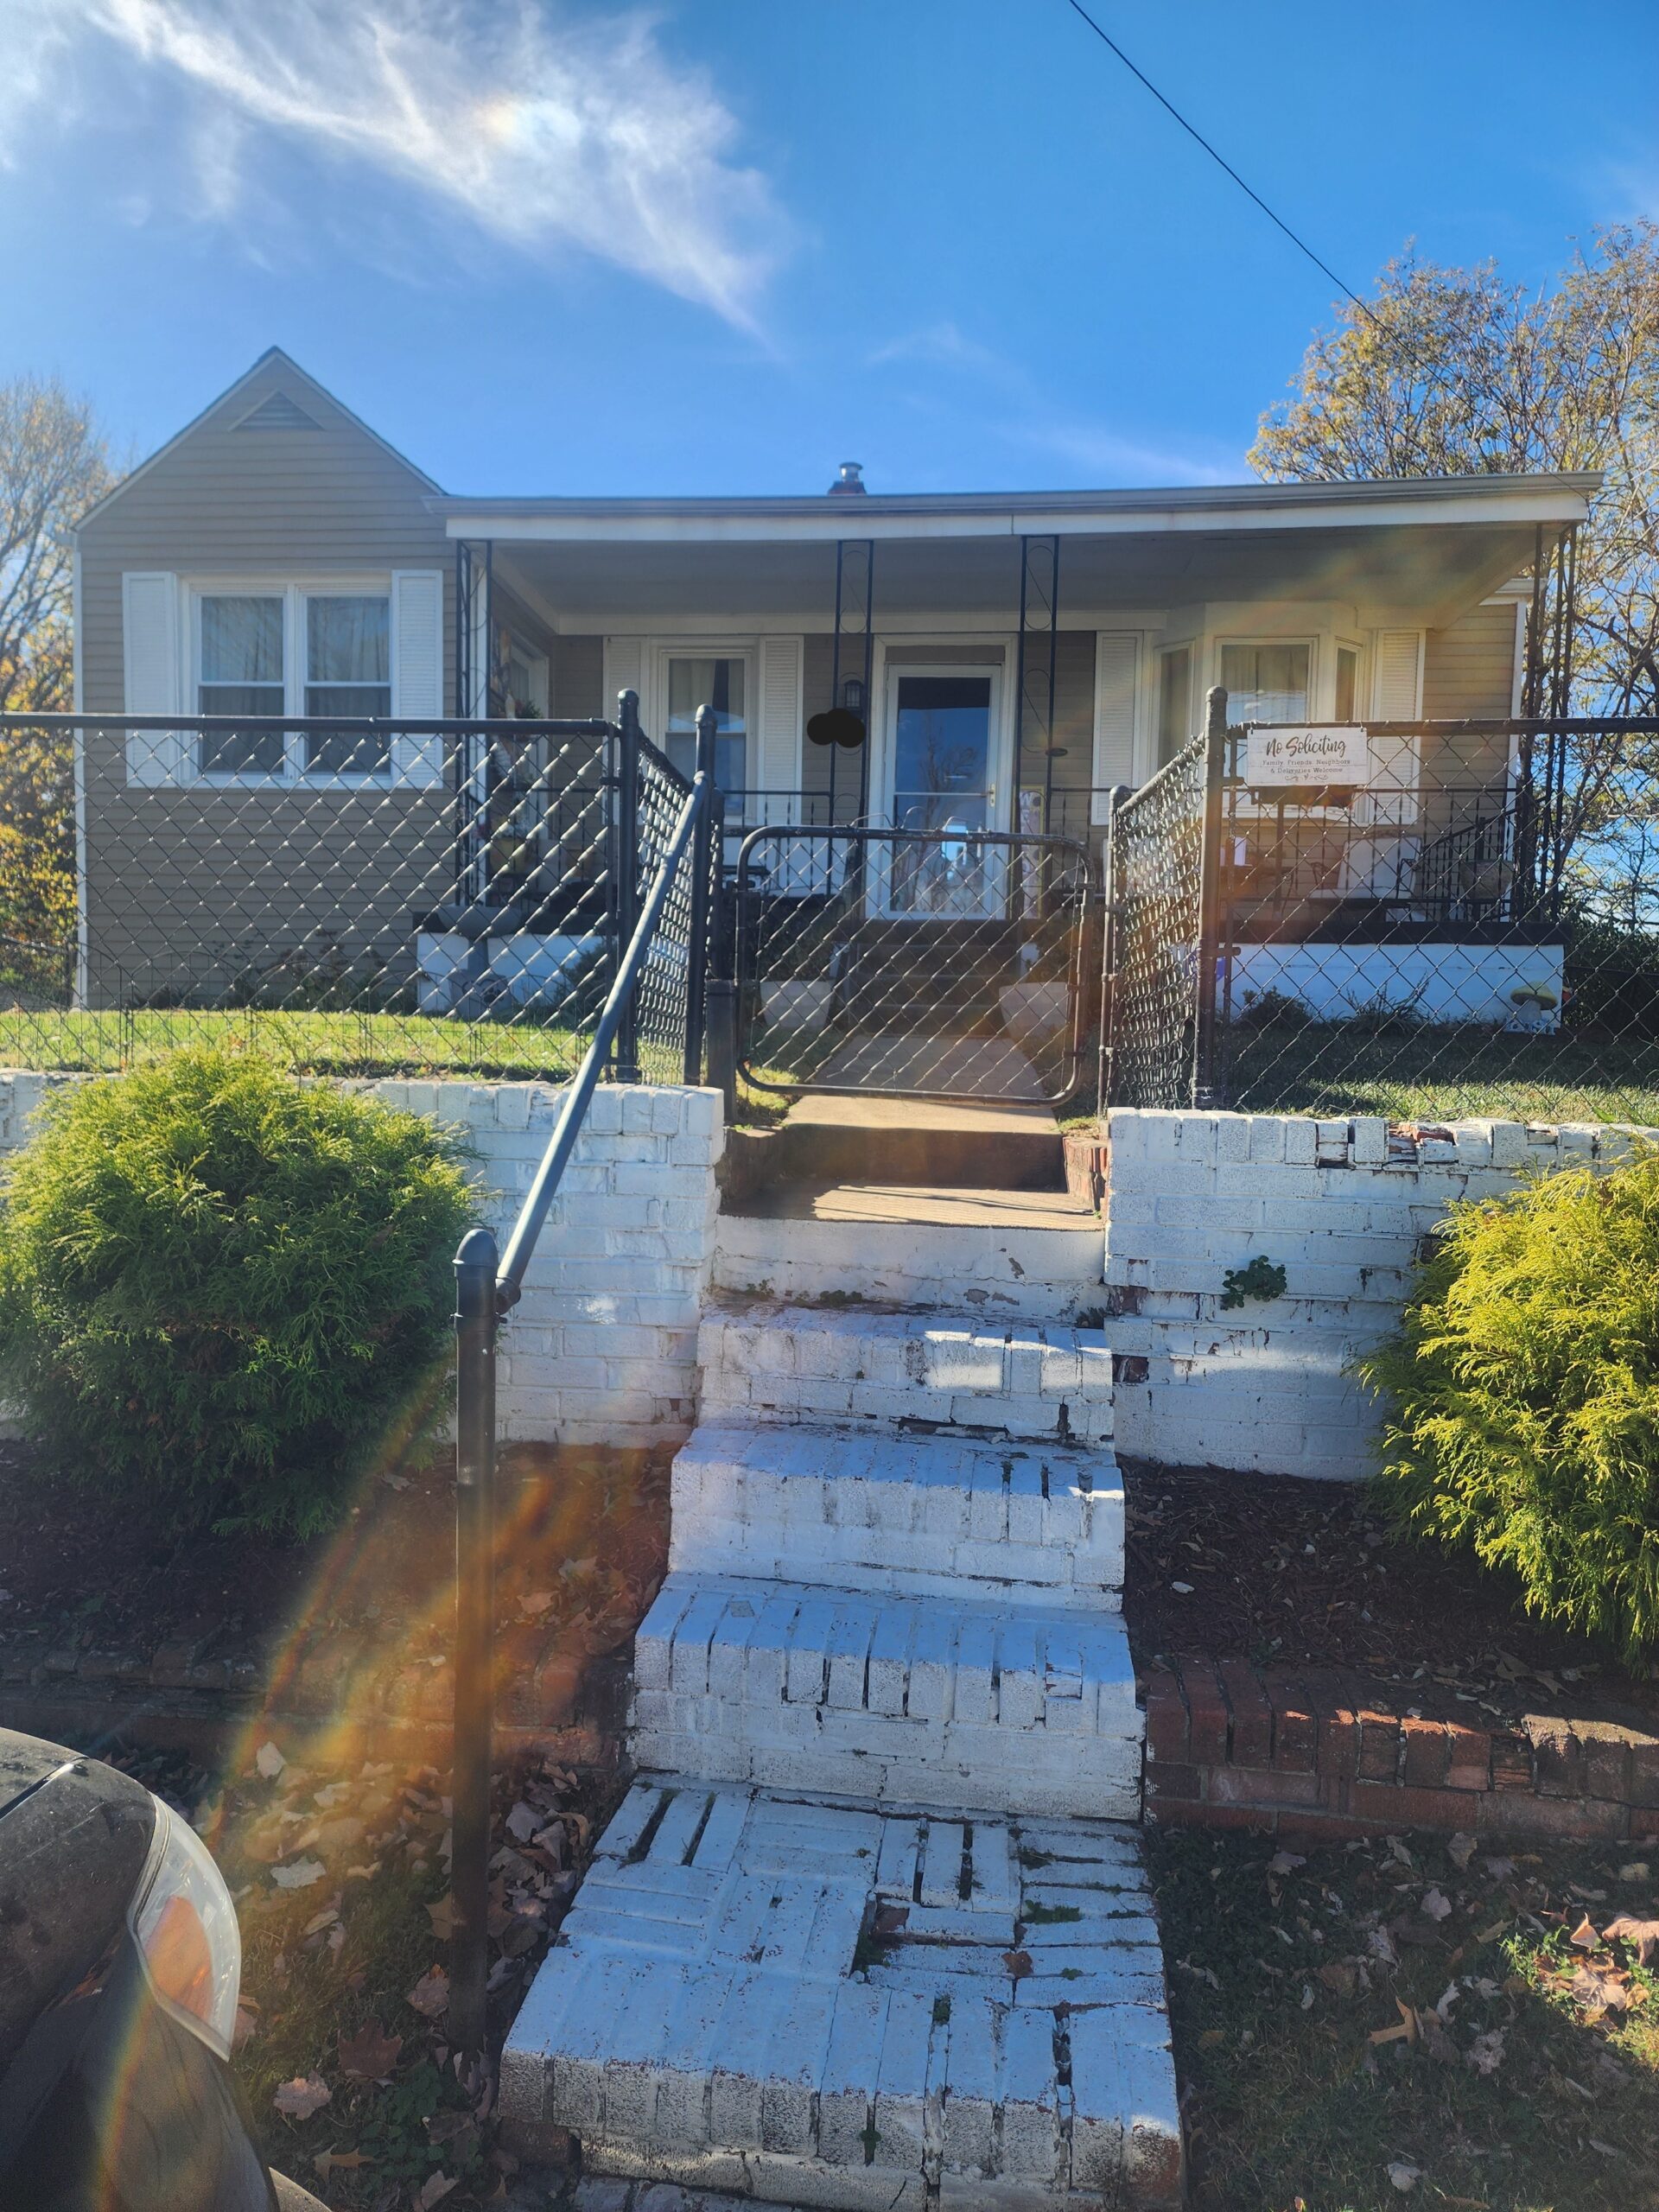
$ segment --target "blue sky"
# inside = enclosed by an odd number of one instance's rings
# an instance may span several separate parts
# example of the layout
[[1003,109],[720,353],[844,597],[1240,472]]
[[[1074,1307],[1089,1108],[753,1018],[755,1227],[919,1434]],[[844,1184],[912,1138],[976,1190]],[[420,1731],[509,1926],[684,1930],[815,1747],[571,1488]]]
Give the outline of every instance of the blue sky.
[[[849,456],[883,490],[1236,480],[1259,411],[1281,394],[1312,330],[1329,319],[1332,288],[1192,144],[1060,0],[683,0],[652,10],[455,0],[0,0],[0,240],[10,311],[0,322],[0,374],[53,370],[92,398],[118,449],[141,456],[276,341],[449,489],[473,492],[817,492]],[[1410,236],[1435,259],[1496,257],[1521,282],[1543,280],[1594,222],[1659,212],[1659,11],[1650,0],[1563,8],[1547,0],[1402,0],[1379,6],[1094,0],[1105,27],[1337,270],[1361,289]]]

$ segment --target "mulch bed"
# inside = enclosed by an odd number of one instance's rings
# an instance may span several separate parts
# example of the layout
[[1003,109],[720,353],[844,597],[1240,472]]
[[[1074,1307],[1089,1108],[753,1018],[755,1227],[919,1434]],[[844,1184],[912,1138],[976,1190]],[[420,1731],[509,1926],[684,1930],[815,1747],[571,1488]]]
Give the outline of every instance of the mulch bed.
[[1175,1470],[1130,1461],[1125,1464],[1128,1529],[1124,1610],[1136,1663],[1144,1670],[1160,1655],[1193,1655],[1274,1665],[1361,1669],[1384,1680],[1431,1684],[1506,1720],[1538,1707],[1541,1692],[1552,1701],[1649,1725],[1659,1712],[1659,1681],[1632,1677],[1605,1649],[1529,1618],[1511,1584],[1466,1558],[1391,1538],[1362,1487],[1211,1470]]
[[[423,1658],[446,1651],[453,1635],[454,1534],[453,1467],[447,1457],[366,1480],[338,1529],[307,1541],[196,1529],[182,1535],[139,1503],[53,1481],[38,1454],[15,1444],[0,1446],[0,1653],[43,1642],[59,1653],[79,1654],[86,1669],[113,1654],[146,1663],[169,1649],[252,1653],[269,1678],[304,1643],[327,1639]],[[554,1643],[578,1670],[596,1656],[626,1653],[666,1568],[668,1448],[647,1452],[521,1446],[504,1454],[498,1483],[497,1616],[504,1667],[512,1668],[531,1647],[543,1664]]]

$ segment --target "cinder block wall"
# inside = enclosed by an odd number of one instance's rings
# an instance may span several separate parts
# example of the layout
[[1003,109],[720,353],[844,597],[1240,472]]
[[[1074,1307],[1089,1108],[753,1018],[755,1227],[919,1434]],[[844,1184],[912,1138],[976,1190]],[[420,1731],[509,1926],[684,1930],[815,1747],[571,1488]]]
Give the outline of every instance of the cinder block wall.
[[[1511,1192],[1522,1169],[1611,1166],[1629,1154],[1636,1131],[1598,1126],[1547,1126],[1471,1121],[1410,1135],[1376,1118],[1336,1119],[1122,1109],[1110,1113],[1105,1268],[1109,1340],[1116,1357],[1116,1435],[1122,1451],[1163,1462],[1352,1479],[1367,1471],[1378,1408],[1344,1368],[1396,1325],[1414,1257],[1454,1200]],[[1285,1295],[1223,1310],[1224,1277],[1261,1256],[1286,1268]]]
[[[498,1374],[499,1431],[505,1440],[635,1444],[673,1440],[689,1433],[696,1417],[697,1319],[711,1273],[718,1195],[715,1173],[724,1136],[719,1092],[683,1087],[601,1087],[532,1261],[523,1299],[504,1327]],[[544,1151],[565,1092],[553,1085],[389,1080],[346,1085],[463,1130],[474,1154],[485,1219],[504,1241]],[[0,1153],[26,1142],[31,1120],[49,1090],[87,1078],[0,1071]]]

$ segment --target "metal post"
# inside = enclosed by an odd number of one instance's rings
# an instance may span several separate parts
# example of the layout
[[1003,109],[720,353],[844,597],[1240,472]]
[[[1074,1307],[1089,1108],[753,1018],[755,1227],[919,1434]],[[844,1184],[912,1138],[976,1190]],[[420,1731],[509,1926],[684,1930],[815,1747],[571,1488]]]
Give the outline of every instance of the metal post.
[[1042,817],[1039,827],[1045,834],[1051,830],[1053,787],[1058,631],[1058,537],[1022,537],[1016,712],[1015,800],[1012,824],[1017,832],[1025,827],[1019,818],[1019,794],[1023,787],[1027,754],[1039,745],[1042,757]]
[[697,711],[696,769],[708,787],[708,798],[696,826],[690,858],[692,873],[690,906],[685,1043],[683,1082],[693,1086],[702,1084],[706,1018],[705,1004],[710,931],[714,921],[712,870],[724,837],[715,775],[718,719],[715,710],[705,703]]
[[[623,950],[631,941],[639,918],[639,722],[638,694],[626,689],[618,696],[619,748],[616,839],[615,846],[618,918],[617,957],[620,963]],[[617,1037],[614,1077],[620,1083],[638,1083],[641,1078],[638,1046],[639,1023],[636,993],[624,1010]]]
[[1217,1001],[1221,804],[1227,728],[1227,691],[1217,685],[1207,691],[1205,733],[1205,787],[1201,830],[1198,959],[1192,1102],[1197,1109],[1213,1108],[1217,1103],[1216,1089]]
[[457,2049],[481,2059],[486,2043],[487,1928],[493,1718],[493,1536],[498,1247],[493,1232],[481,1228],[468,1231],[455,1255],[456,1300],[456,1619],[454,1720],[449,2035]]

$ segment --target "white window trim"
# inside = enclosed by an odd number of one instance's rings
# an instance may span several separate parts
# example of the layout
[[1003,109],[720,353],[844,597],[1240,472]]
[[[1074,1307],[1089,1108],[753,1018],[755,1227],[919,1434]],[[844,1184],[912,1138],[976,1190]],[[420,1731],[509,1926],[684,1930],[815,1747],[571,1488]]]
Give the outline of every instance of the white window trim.
[[[182,579],[182,658],[188,715],[200,713],[201,603],[205,599],[220,597],[280,597],[283,602],[283,713],[303,717],[306,709],[306,607],[312,598],[334,596],[383,596],[389,602],[389,690],[392,712],[396,713],[396,596],[390,571],[321,576],[188,576]],[[390,755],[385,767],[365,771],[312,771],[305,763],[305,733],[291,729],[285,733],[283,766],[276,772],[203,771],[195,764],[200,756],[194,740],[185,779],[212,788],[275,791],[326,785],[348,789],[385,789],[400,781],[395,760]]]
[[[1211,641],[1211,685],[1220,685],[1225,650],[1229,647],[1306,646],[1309,656],[1306,714],[1310,721],[1315,719],[1324,685],[1334,685],[1334,649],[1329,647],[1326,633],[1317,632],[1230,632],[1214,634]],[[1230,697],[1229,704],[1229,721],[1235,720]]]
[[735,636],[719,634],[709,636],[653,636],[644,640],[644,683],[640,704],[641,727],[652,742],[665,749],[669,695],[668,662],[676,658],[741,659],[745,664],[746,782],[753,764],[751,755],[758,736],[759,639],[753,634]]
[[873,747],[869,787],[872,820],[891,821],[894,802],[896,683],[900,677],[987,674],[992,685],[990,830],[1007,833],[1016,818],[1018,802],[1013,699],[1017,678],[1011,657],[1014,639],[988,635],[964,640],[894,639],[893,644],[905,648],[927,643],[970,644],[1001,652],[1001,658],[966,664],[960,661],[891,661],[878,638],[872,680],[874,691],[873,724],[867,741]]

